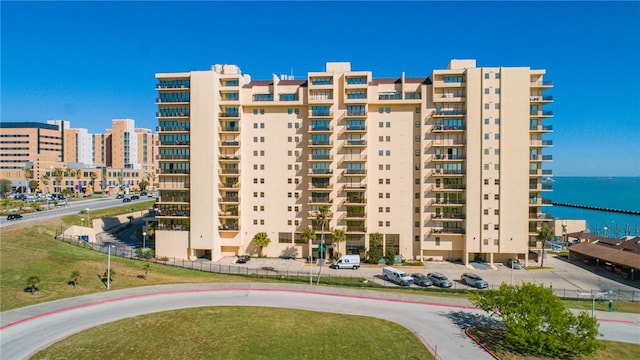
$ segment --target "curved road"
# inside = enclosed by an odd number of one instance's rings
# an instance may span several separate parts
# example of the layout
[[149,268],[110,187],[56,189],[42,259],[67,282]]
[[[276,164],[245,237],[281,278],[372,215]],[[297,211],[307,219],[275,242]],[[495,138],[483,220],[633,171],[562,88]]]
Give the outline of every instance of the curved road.
[[[463,329],[471,325],[493,323],[481,311],[468,306],[467,300],[437,298],[354,289],[342,289],[291,284],[238,283],[190,284],[156,286],[119,290],[88,295],[41,304],[1,313],[0,340],[0,359],[22,359],[51,344],[75,333],[109,322],[138,315],[184,308],[210,306],[266,306],[376,317],[398,323],[409,329],[442,359],[491,359],[493,358],[465,335]],[[601,322],[600,330],[607,338],[636,343],[640,343],[640,326],[632,321]],[[445,305],[435,303],[435,301],[450,303]]]

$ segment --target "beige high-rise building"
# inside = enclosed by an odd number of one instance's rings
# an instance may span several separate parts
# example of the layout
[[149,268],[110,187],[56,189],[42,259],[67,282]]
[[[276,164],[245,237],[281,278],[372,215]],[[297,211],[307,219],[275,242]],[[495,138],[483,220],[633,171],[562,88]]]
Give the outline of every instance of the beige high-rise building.
[[[365,257],[373,239],[380,238],[384,254],[400,254],[406,259],[483,260],[494,263],[514,256],[525,260],[544,217],[542,193],[549,188],[542,178],[551,175],[541,165],[552,158],[541,151],[552,144],[541,136],[552,128],[541,123],[552,114],[541,108],[552,100],[542,92],[552,86],[543,79],[545,72],[524,67],[476,67],[475,60],[452,60],[446,70],[434,70],[430,77],[374,78],[371,71],[352,71],[350,62],[327,62],[325,71],[308,73],[307,79],[297,81],[286,75],[256,82],[234,65],[214,65],[211,70],[156,74],[158,97],[160,227],[156,234],[156,255],[183,258],[206,257],[216,260],[224,256],[258,252],[251,242],[257,232],[266,232],[272,242],[262,251],[269,256],[309,256],[309,246],[300,238],[304,228],[315,230],[314,252],[323,237],[330,253],[355,253]],[[334,243],[333,230],[344,230],[346,242]],[[317,220],[319,211],[329,209],[326,226]]]

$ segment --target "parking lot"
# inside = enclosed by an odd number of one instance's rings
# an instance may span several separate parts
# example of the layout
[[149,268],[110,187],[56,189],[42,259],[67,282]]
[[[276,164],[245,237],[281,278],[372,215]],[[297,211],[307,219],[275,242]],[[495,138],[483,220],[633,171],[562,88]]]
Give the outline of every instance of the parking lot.
[[[503,283],[509,283],[518,284],[522,282],[533,282],[553,289],[556,294],[563,297],[578,297],[577,292],[592,292],[596,293],[610,290],[614,291],[614,300],[616,292],[631,292],[635,290],[635,301],[640,301],[640,284],[638,280],[624,279],[612,272],[578,263],[572,263],[563,258],[552,255],[548,255],[544,262],[544,269],[540,269],[539,263],[530,262],[528,268],[518,269],[512,269],[502,264],[495,264],[495,268],[491,268],[488,264],[472,263],[468,267],[460,263],[442,262],[424,262],[425,266],[393,266],[408,273],[408,274],[438,272],[446,276],[454,282],[452,289],[472,289],[460,282],[461,274],[468,272],[476,273],[489,283],[489,289],[498,287]],[[317,265],[309,266],[304,259],[253,258],[245,264],[234,264],[235,257],[229,257],[215,263],[226,264],[232,267],[269,268],[282,273],[312,273],[315,279],[319,269]],[[343,269],[330,269],[327,263],[322,270],[323,276],[361,277],[374,282],[389,286],[398,286],[382,279],[382,271],[383,265],[372,265],[363,263],[359,270]]]

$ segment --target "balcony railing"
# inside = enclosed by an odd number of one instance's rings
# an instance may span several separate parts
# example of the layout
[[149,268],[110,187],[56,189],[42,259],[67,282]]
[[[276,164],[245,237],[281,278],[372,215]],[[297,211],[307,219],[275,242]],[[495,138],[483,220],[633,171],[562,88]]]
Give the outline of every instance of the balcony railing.
[[438,175],[463,175],[465,174],[465,170],[455,170],[435,169],[434,173]]
[[379,94],[378,98],[380,99],[378,100],[398,100],[402,99],[402,97],[400,93],[395,93],[393,94]]
[[437,111],[436,110],[435,115],[443,116],[452,115],[465,115],[467,111],[463,110],[442,110],[441,111]]
[[332,140],[310,140],[309,143],[311,145],[323,146],[326,145],[332,145]]
[[346,169],[346,174],[358,175],[362,175],[366,174],[366,169]]
[[333,116],[333,112],[332,111],[320,110],[311,110],[309,116],[314,117],[329,117]]
[[221,131],[234,132],[238,132],[239,130],[239,126],[225,126],[220,128]]
[[219,230],[237,231],[239,228],[237,223],[232,223],[230,224],[223,224],[219,226]]
[[437,154],[433,157],[437,160],[465,160],[466,158],[466,156],[462,154],[456,154],[458,155],[450,154]]
[[530,126],[530,130],[535,131],[553,131],[553,126],[551,125],[547,125],[545,126]]
[[311,174],[320,175],[327,175],[332,174],[332,170],[330,169],[314,169],[312,168],[310,172]]
[[239,141],[222,141],[221,144],[223,146],[239,146]]
[[330,131],[334,128],[331,125],[321,126],[316,125],[312,125],[310,128],[310,131]]
[[348,144],[346,145],[361,146],[366,144],[366,140],[362,139],[348,139],[346,143]]
[[365,198],[363,197],[347,197],[346,201],[347,203],[360,204],[364,204],[365,202]]
[[254,94],[253,97],[253,101],[256,102],[269,101],[273,101],[274,99],[274,95],[272,94]]
[[310,199],[309,197],[309,202],[312,203],[330,203],[330,198],[328,197],[311,197]]
[[366,93],[347,93],[347,99],[366,99],[367,95]]
[[347,116],[366,116],[366,111],[357,111],[351,110],[353,111],[347,111]]
[[463,125],[449,126],[436,125],[432,127],[434,131],[456,131],[465,130],[466,128],[467,127]]
[[174,155],[160,154],[159,156],[159,160],[189,160],[191,156],[187,155]]
[[225,118],[240,117],[239,112],[220,112],[218,117]]
[[160,169],[160,173],[161,175],[174,174],[190,174],[190,170],[188,169]]
[[446,221],[448,219],[458,220],[465,219],[465,214],[444,214],[440,213],[442,214],[436,214],[432,217],[435,219],[441,219]]
[[445,200],[441,199],[436,199],[435,203],[436,207],[438,205],[463,205],[465,204],[465,200],[461,199],[449,199]]
[[366,228],[363,226],[347,226],[347,232],[366,232]]
[[331,154],[311,154],[311,160],[332,160],[332,158],[333,158]]
[[351,125],[347,124],[346,129],[348,131],[361,131],[366,130],[366,125]]
[[226,196],[221,198],[222,202],[239,202],[239,197],[235,196]]

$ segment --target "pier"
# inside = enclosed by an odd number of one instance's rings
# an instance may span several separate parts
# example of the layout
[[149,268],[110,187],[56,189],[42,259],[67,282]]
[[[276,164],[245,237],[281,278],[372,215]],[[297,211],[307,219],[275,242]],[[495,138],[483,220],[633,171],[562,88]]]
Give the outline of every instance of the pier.
[[551,201],[551,205],[558,206],[569,207],[585,209],[601,211],[620,213],[627,214],[636,215],[640,215],[640,211],[631,210],[617,209],[608,208],[595,206],[583,205],[577,204],[563,203]]

